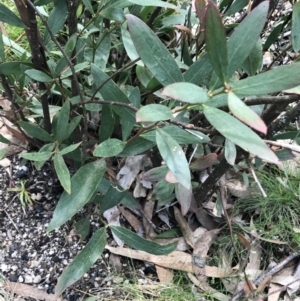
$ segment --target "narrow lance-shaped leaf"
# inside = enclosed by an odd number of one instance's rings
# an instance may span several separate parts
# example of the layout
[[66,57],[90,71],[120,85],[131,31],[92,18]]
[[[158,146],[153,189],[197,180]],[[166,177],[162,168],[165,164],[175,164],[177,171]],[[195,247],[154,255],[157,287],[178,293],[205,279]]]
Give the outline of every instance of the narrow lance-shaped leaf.
[[193,194],[192,190],[192,186],[188,189],[187,189],[182,185],[179,183],[178,183],[175,190],[176,197],[181,207],[181,212],[183,216],[187,214],[190,208],[192,200]]
[[231,115],[216,108],[210,107],[203,104],[203,111],[205,116],[210,123],[225,137],[230,140],[235,144],[239,146],[245,150],[258,157],[272,163],[278,164],[280,163],[277,157],[273,152],[258,135],[245,125]]
[[176,247],[177,243],[173,243],[166,245],[160,245],[157,243],[147,240],[144,239],[135,233],[123,227],[109,225],[113,233],[127,244],[129,247],[143,251],[145,251],[151,254],[158,255],[165,255],[170,253],[176,249]]
[[[264,1],[252,11],[250,13],[233,32],[228,41],[228,57],[229,71],[228,73],[229,77],[242,65],[251,52],[255,45],[258,39],[267,19],[268,10],[269,6],[269,1]],[[255,26],[252,25],[255,24]]]
[[292,19],[292,45],[295,52],[298,52],[300,49],[300,9],[300,1],[296,2],[293,8]]
[[224,154],[227,161],[230,165],[234,165],[235,163],[237,153],[236,150],[235,144],[233,143],[228,139],[226,139],[225,142],[225,152]]
[[7,7],[4,4],[0,3],[0,21],[4,23],[6,23],[10,25],[22,28],[27,28],[24,23],[20,20],[20,18],[16,15]]
[[67,166],[61,154],[57,153],[58,154],[55,154],[53,159],[54,161],[54,167],[57,174],[59,180],[61,184],[67,193],[70,194],[71,192],[71,185],[70,174]]
[[166,163],[166,164],[170,170],[179,182],[187,189],[189,189],[191,185],[191,177],[189,168],[188,163],[186,159],[185,154],[179,144],[171,136],[161,129],[157,128],[156,133],[156,140],[158,148],[162,157]]
[[31,136],[45,142],[53,142],[54,140],[52,136],[44,130],[37,125],[35,124],[23,121],[18,121],[19,125]]
[[242,121],[256,130],[261,132],[265,134],[267,133],[267,127],[262,119],[250,108],[240,99],[233,93],[229,91],[228,96],[228,106],[233,115]]
[[74,215],[89,201],[96,190],[106,170],[105,162],[103,159],[90,163],[86,164],[80,168],[72,178],[71,181],[71,193],[70,195],[65,192],[62,195],[57,205],[53,214],[53,217],[47,229],[48,233],[54,229],[59,227],[68,220]]
[[167,49],[153,31],[143,22],[135,16],[128,14],[126,17],[128,24],[129,31],[133,42],[138,53],[144,63],[148,68],[157,80],[164,86],[175,82],[179,82],[183,81],[183,77],[181,72],[174,59],[171,55]]
[[163,89],[162,94],[171,98],[184,102],[193,104],[197,104],[204,103],[210,99],[207,94],[207,92],[202,88],[195,85],[191,83],[179,82],[180,83],[176,83],[169,85]]
[[290,89],[299,85],[300,79],[300,62],[296,63],[292,63],[291,65],[277,67],[272,70],[241,80],[232,84],[232,90],[237,96],[242,97],[257,95],[263,95],[282,91],[283,90]]
[[52,152],[47,152],[47,151],[45,152],[40,152],[24,153],[20,154],[20,157],[33,161],[44,161],[48,160],[52,156]]
[[27,75],[34,80],[39,82],[50,83],[52,80],[52,78],[48,76],[48,75],[41,71],[33,69],[29,69],[25,71],[26,76]]
[[214,70],[222,82],[225,83],[228,81],[228,63],[227,48],[226,35],[225,31],[217,6],[210,0],[209,0],[207,4],[206,12],[204,18],[204,25],[206,46],[209,57]]
[[112,157],[117,155],[122,152],[125,146],[126,146],[126,142],[122,141],[118,139],[112,138],[114,139],[109,139],[103,142],[94,149],[93,155],[97,157]]
[[164,105],[156,104],[149,104],[139,109],[136,114],[136,121],[139,122],[154,122],[172,119],[174,117],[170,108]]
[[58,282],[55,288],[55,295],[61,295],[64,290],[79,280],[90,268],[99,258],[103,251],[106,243],[106,233],[105,228],[101,228],[95,232],[90,240],[84,248],[74,259],[58,279]]

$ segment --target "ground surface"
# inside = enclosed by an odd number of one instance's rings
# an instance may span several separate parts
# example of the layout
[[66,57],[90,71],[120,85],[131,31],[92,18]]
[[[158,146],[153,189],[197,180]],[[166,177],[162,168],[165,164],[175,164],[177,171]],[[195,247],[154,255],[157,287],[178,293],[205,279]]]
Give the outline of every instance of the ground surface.
[[[55,205],[61,194],[62,190],[55,177],[50,164],[45,164],[41,171],[36,171],[30,162],[26,165],[27,170],[20,169],[18,159],[14,157],[9,167],[0,169],[0,239],[1,243],[0,256],[0,273],[12,282],[27,283],[45,291],[50,294],[54,294],[54,288],[61,273],[85,245],[85,241],[81,242],[70,222],[50,233],[46,233],[46,229],[51,219]],[[101,297],[118,296],[121,292],[113,289],[114,283],[118,283],[130,277],[130,269],[126,263],[122,263],[123,269],[121,278],[114,272],[110,265],[108,252],[104,254],[74,287],[77,288],[68,290],[63,296],[66,300],[73,301],[82,300],[83,292],[89,292],[95,294],[101,292]],[[7,192],[7,187],[20,187],[20,180],[26,180],[26,186],[31,193],[32,199],[37,198],[33,206],[27,206],[24,211],[18,197],[14,197],[17,193]],[[100,224],[96,217],[91,217],[92,232],[98,229]],[[80,213],[75,218],[80,218]]]

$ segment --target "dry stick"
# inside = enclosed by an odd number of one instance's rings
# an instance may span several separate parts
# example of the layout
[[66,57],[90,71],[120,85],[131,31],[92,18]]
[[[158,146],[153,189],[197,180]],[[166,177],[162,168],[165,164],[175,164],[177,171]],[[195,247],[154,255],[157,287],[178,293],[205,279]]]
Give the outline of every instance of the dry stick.
[[274,146],[278,146],[284,148],[289,149],[296,152],[300,153],[300,147],[297,145],[293,145],[279,142],[270,140],[263,140],[268,144],[270,144]]
[[250,250],[248,250],[247,256],[243,263],[243,264],[238,250],[236,246],[234,240],[234,236],[231,221],[226,210],[226,195],[225,187],[223,186],[219,186],[219,191],[225,219],[227,224],[229,228],[231,242],[239,262],[240,267],[240,271],[242,271],[244,275],[246,283],[247,283],[249,289],[252,291],[252,286],[250,282],[244,269],[245,265],[246,266],[248,259],[250,255]]
[[85,109],[84,100],[83,94],[80,88],[80,87],[77,75],[73,65],[70,59],[63,48],[60,44],[56,38],[47,22],[44,18],[43,16],[37,9],[30,0],[26,0],[27,4],[31,7],[40,18],[43,23],[47,29],[50,35],[52,40],[59,49],[66,60],[68,65],[70,68],[74,80],[74,84],[78,92],[80,99],[83,104],[83,111],[84,129],[83,146],[82,144],[83,151],[82,149],[84,155],[85,154],[85,150],[86,134],[88,130],[88,123]]
[[[278,272],[285,267],[285,265],[300,255],[300,250],[293,253],[284,260],[278,264],[268,271],[259,276],[254,282],[253,282],[255,286],[258,286],[261,282],[267,278],[272,276],[276,273]],[[244,295],[245,291],[243,290],[241,290],[230,299],[230,301],[235,301],[239,299]]]
[[252,164],[250,160],[248,158],[247,160],[248,166],[249,166],[255,181],[257,184],[264,198],[268,197],[267,196],[267,195],[264,190],[259,181],[256,175]]

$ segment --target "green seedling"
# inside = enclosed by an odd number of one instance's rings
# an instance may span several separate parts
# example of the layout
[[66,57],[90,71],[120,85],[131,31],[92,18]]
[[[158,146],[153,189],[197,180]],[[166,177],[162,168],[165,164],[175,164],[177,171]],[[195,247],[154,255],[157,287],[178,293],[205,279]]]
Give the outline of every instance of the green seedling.
[[33,204],[33,202],[31,198],[30,192],[26,190],[26,185],[25,187],[26,181],[24,180],[20,182],[20,186],[18,187],[12,188],[8,188],[7,191],[10,192],[15,192],[17,193],[14,197],[12,201],[17,197],[19,198],[21,205],[25,213],[27,212],[25,210],[27,205],[32,206]]

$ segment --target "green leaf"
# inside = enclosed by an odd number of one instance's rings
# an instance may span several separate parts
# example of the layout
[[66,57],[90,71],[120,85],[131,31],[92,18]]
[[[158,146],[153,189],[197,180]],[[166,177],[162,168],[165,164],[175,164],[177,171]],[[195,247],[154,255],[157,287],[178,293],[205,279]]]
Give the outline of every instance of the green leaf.
[[[130,104],[130,100],[128,98],[120,88],[115,84],[113,80],[109,80],[107,74],[105,73],[98,67],[94,63],[91,66],[91,71],[94,81],[96,88],[100,86],[104,81],[108,80],[103,86],[100,90],[100,92],[103,98],[104,99],[112,101],[116,101],[125,103]],[[113,110],[121,117],[121,119],[127,122],[127,124],[129,134],[135,123],[135,112],[127,108],[118,106],[113,106]],[[126,137],[126,135],[122,137],[125,141]]]
[[[122,24],[121,29],[122,39],[124,47],[128,56],[132,61],[138,58],[139,56],[135,48],[129,32],[126,28],[127,28],[127,23],[126,21]],[[142,66],[144,66],[143,62],[140,60],[135,64]]]
[[6,144],[10,145],[12,143],[7,139],[1,134],[0,135],[0,142]]
[[0,3],[0,20],[1,22],[6,23],[10,25],[26,29],[27,28],[25,24],[21,21],[19,17],[12,12],[9,8],[4,5],[5,4]]
[[76,233],[80,235],[80,240],[82,241],[86,238],[90,231],[90,222],[89,217],[84,217],[75,223],[74,226]]
[[91,163],[86,164],[80,168],[72,178],[71,181],[71,193],[70,195],[65,192],[62,195],[56,207],[54,212],[53,217],[48,227],[47,232],[59,227],[67,221],[73,216],[90,200],[97,188],[106,170],[105,161],[103,160],[98,160]]
[[108,60],[111,48],[111,38],[110,34],[104,33],[104,39],[101,35],[99,38],[101,41],[100,45],[96,48],[96,50],[93,49],[94,53],[94,62],[100,69],[104,71]]
[[119,185],[111,185],[105,195],[104,198],[101,199],[100,203],[100,207],[101,213],[102,213],[111,208],[119,204],[120,204],[124,197],[127,191],[123,189],[120,190],[117,186]]
[[[264,1],[252,11],[250,13],[234,31],[230,37],[227,44],[228,46],[228,55],[229,73],[229,78],[242,65],[251,52],[255,45],[266,22],[268,13],[269,3],[268,1]],[[255,26],[252,25],[255,24]]]
[[[85,68],[90,67],[90,63],[85,61],[85,62],[80,63],[74,66],[74,69],[76,73],[80,72],[82,70],[87,69]],[[64,70],[61,74],[61,78],[64,79],[72,75],[72,72],[69,66],[68,68]]]
[[138,65],[136,67],[136,75],[141,84],[146,88],[148,87],[148,85],[153,77],[153,76],[149,70],[146,67]]
[[228,139],[226,139],[225,142],[225,154],[224,154],[226,159],[229,164],[233,166],[235,163],[237,153],[236,150],[235,144],[233,143]]
[[229,91],[228,96],[228,106],[233,115],[243,122],[250,126],[256,130],[261,132],[265,134],[267,133],[267,127],[266,125],[259,115],[258,115],[241,100],[233,93]]
[[57,153],[54,156],[53,161],[54,159],[54,167],[57,174],[59,180],[61,184],[65,191],[69,194],[71,194],[71,185],[70,174],[67,166],[61,154]]
[[166,245],[161,245],[157,243],[147,240],[144,239],[138,235],[131,231],[123,227],[115,226],[111,225],[108,227],[110,227],[112,231],[115,235],[126,243],[129,247],[147,252],[151,254],[158,255],[165,255],[170,253],[174,251],[176,248],[177,242]]
[[242,97],[257,95],[263,95],[282,91],[283,90],[290,89],[299,85],[300,79],[300,74],[299,70],[300,66],[300,62],[296,63],[292,63],[291,65],[277,67],[272,70],[241,80],[232,84],[232,90],[237,96]]
[[83,142],[78,142],[80,143],[73,144],[67,147],[66,147],[59,151],[59,153],[60,155],[64,155],[73,151],[79,147],[79,145]]
[[0,64],[0,74],[7,75],[11,75],[16,74],[18,75],[25,71],[22,69],[24,68],[28,68],[26,69],[33,68],[33,66],[31,63],[23,61],[18,61],[20,62],[8,62]]
[[[41,147],[38,152],[40,153],[47,152],[52,152],[56,146],[56,143],[50,143],[48,144],[47,144]],[[46,161],[47,160],[42,160],[44,161],[35,161],[34,164],[36,169],[39,170],[40,170],[42,166],[43,166]]]
[[[53,34],[56,35],[58,31],[62,28],[68,16],[68,9],[66,0],[58,0],[53,8],[47,22]],[[49,33],[46,29],[44,37],[44,41],[46,45],[48,44],[51,38]]]
[[156,145],[156,142],[150,141],[141,137],[136,138],[138,139],[134,139],[127,143],[123,151],[119,154],[117,155],[120,157],[125,157],[132,156],[143,153],[144,152],[152,148]]
[[55,295],[61,295],[65,289],[73,284],[81,278],[100,257],[104,249],[106,242],[106,232],[104,227],[95,232],[90,240],[87,244],[74,259],[58,279],[58,282],[55,288]]
[[139,122],[154,122],[166,120],[173,119],[173,115],[171,109],[168,107],[164,105],[156,104],[151,104],[144,106],[137,111],[136,114],[136,121]]
[[242,65],[242,68],[246,71],[249,76],[254,76],[256,73],[257,72],[261,70],[262,66],[263,57],[262,52],[262,44],[261,39],[258,39],[257,42],[254,47],[245,61]]
[[126,144],[127,143],[118,139],[112,138],[114,139],[109,139],[103,142],[96,147],[93,153],[94,156],[99,157],[112,157],[117,155],[122,152]]
[[227,46],[225,30],[217,7],[215,4],[210,1],[207,4],[204,19],[204,26],[206,46],[211,65],[212,65],[214,70],[222,82],[222,83],[226,83],[228,80],[228,65]]
[[35,125],[35,124],[23,121],[18,121],[19,125],[31,136],[45,142],[53,142],[54,140],[52,136],[44,130],[37,125]]
[[280,162],[276,156],[260,137],[245,125],[235,118],[227,113],[215,108],[203,105],[203,111],[205,116],[210,123],[226,138],[230,140],[235,144],[239,146],[243,149],[260,158],[273,163],[277,164]]
[[224,16],[228,16],[235,13],[240,11],[247,5],[249,1],[247,0],[236,0],[230,7],[226,13],[225,12]]
[[162,94],[171,98],[184,102],[194,104],[198,104],[207,102],[207,101],[211,99],[208,97],[207,93],[204,89],[197,86],[193,84],[184,82],[178,82],[180,83],[175,83],[167,86],[163,89]]
[[300,3],[299,1],[294,4],[292,15],[292,45],[295,52],[298,52],[300,49],[300,8]]
[[47,161],[52,156],[52,152],[34,152],[30,153],[24,153],[20,154],[21,157],[25,159],[27,159],[33,161]]
[[[177,141],[178,144],[182,144],[205,143],[210,141],[209,137],[205,135],[198,131],[188,130],[189,129],[184,130],[177,126],[173,125],[168,125],[164,127],[163,126],[163,130]],[[154,142],[156,141],[156,130],[152,130],[145,133],[141,134],[141,137]]]
[[169,170],[167,166],[161,166],[159,167],[153,168],[147,171],[143,174],[143,180],[149,181],[152,182],[157,182],[161,180],[165,179],[166,176]]
[[171,136],[161,129],[157,128],[156,133],[156,140],[158,148],[162,157],[166,163],[166,164],[177,180],[185,187],[189,189],[191,185],[191,177],[189,168],[188,163],[186,159],[185,154],[180,146],[177,141],[172,138]]
[[77,116],[71,120],[67,127],[66,133],[67,132],[66,136],[69,137],[75,129],[79,124],[82,118],[81,116]]
[[107,105],[103,105],[102,107],[101,120],[101,124],[98,132],[99,138],[99,142],[105,141],[106,140],[111,137],[112,134],[114,130],[115,122],[115,116],[111,106]]
[[47,83],[52,82],[52,78],[48,76],[48,75],[41,71],[33,69],[29,69],[25,71],[25,74],[31,78],[36,81],[41,82]]
[[174,59],[171,55],[167,49],[153,31],[143,22],[135,16],[128,14],[126,17],[128,23],[129,31],[131,35],[132,40],[139,55],[144,63],[151,72],[156,79],[164,86],[176,82],[182,82],[183,78],[182,74]]
[[67,130],[68,123],[70,114],[70,101],[65,101],[65,102],[62,107],[58,114],[58,117],[56,127],[56,137],[58,142],[60,143],[68,138],[70,136],[66,136],[69,134]]
[[168,8],[176,10],[178,10],[178,7],[176,5],[166,2],[165,2],[158,0],[127,0],[130,2],[137,5],[146,6],[150,6],[159,7]]
[[152,196],[153,200],[158,200],[158,206],[162,206],[167,204],[175,198],[174,189],[175,189],[175,185],[176,184],[167,182],[165,179],[162,179],[156,183],[153,188],[153,194]]
[[0,160],[3,159],[6,153],[7,149],[1,149],[0,152]]
[[263,50],[266,51],[276,42],[278,38],[280,33],[282,32],[284,21],[281,21],[280,23],[275,26],[275,27],[269,35],[266,40],[263,47]]
[[4,63],[5,61],[5,51],[3,37],[1,30],[0,32],[0,57],[1,63]]
[[196,85],[200,85],[204,79],[211,75],[212,71],[213,70],[207,53],[205,53],[199,60],[192,64],[189,68],[184,74],[184,78],[186,82],[191,83]]

